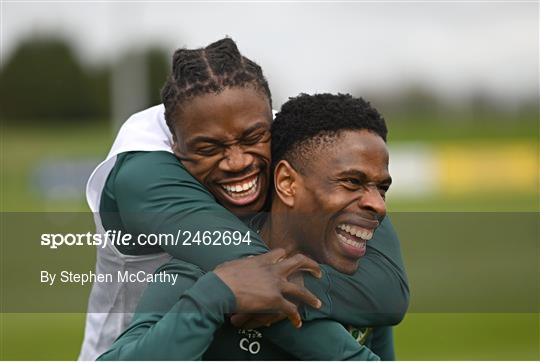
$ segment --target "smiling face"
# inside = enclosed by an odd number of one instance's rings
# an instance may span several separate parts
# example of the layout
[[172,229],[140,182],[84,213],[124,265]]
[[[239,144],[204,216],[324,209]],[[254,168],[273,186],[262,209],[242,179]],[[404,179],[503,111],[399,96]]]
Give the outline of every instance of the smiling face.
[[[276,169],[276,187],[290,187],[290,200],[283,194],[283,190],[277,192],[281,199],[289,205],[289,228],[294,229],[291,233],[301,251],[311,256],[319,262],[330,265],[340,272],[351,274],[357,270],[359,260],[366,252],[366,243],[372,236],[381,219],[386,215],[385,194],[391,183],[391,179],[388,170],[388,153],[386,145],[381,137],[369,131],[342,131],[333,142],[326,143],[313,151],[309,158],[315,160],[302,167],[302,173],[287,169],[288,162],[281,160]],[[290,184],[280,182],[280,172],[292,172],[294,181]]]
[[175,121],[175,137],[174,152],[191,174],[211,192],[223,206],[238,216],[260,211],[265,204],[269,182],[270,148],[270,129],[272,114],[268,98],[258,91],[250,87],[225,88],[222,92],[205,94],[189,100],[184,104]]

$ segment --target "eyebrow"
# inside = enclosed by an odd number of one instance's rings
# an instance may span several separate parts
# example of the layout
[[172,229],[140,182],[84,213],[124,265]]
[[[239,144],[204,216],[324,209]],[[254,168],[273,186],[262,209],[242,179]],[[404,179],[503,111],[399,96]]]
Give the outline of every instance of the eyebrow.
[[[338,174],[338,177],[349,176],[355,176],[365,182],[365,181],[369,179],[368,175],[364,172],[356,169],[349,169],[343,171]],[[381,181],[377,181],[377,183],[382,184],[389,184],[389,186],[392,182],[392,180],[391,176],[389,176]]]
[[[187,142],[190,146],[195,145],[198,143],[204,143],[221,144],[225,142],[223,142],[214,138],[206,136],[197,136]],[[257,122],[257,123],[253,125],[244,131],[240,137],[241,138],[245,137],[249,134],[260,129],[266,128],[264,129],[269,130],[269,125],[264,122]]]
[[257,123],[247,129],[242,133],[241,137],[244,137],[260,129],[270,130],[269,129],[269,124],[268,124],[264,122],[257,122]]

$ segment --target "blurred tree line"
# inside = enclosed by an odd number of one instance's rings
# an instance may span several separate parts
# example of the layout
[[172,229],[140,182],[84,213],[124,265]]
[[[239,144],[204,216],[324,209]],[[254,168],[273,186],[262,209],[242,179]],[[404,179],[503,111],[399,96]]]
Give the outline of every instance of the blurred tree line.
[[[60,37],[51,36],[30,37],[22,41],[0,69],[0,116],[3,121],[17,123],[43,120],[59,122],[67,122],[75,120],[108,120],[112,118],[122,121],[135,111],[160,103],[160,90],[169,72],[171,53],[161,48],[147,48],[126,53],[111,64],[105,63],[90,65],[80,60],[68,41]],[[425,87],[413,84],[409,88],[393,94],[366,94],[354,91],[355,95],[365,96],[390,115],[404,121],[411,119],[422,122],[445,121],[458,119],[475,123],[479,120],[491,120],[498,118],[513,121],[538,118],[538,98],[526,100],[512,110],[481,93],[468,98],[467,104],[460,105],[450,104]],[[145,92],[135,92],[142,84]],[[123,81],[115,83],[115,75]],[[132,67],[136,63],[143,68]]]
[[[69,43],[63,38],[50,36],[28,38],[22,41],[0,69],[0,117],[7,122],[13,122],[45,120],[59,122],[66,122],[76,120],[110,119],[111,115],[111,82],[114,64],[87,65],[80,61]],[[159,47],[123,55],[117,62],[130,62],[130,57],[137,56],[144,58],[146,82],[149,88],[147,103],[140,108],[160,103],[159,92],[169,72],[169,54]]]

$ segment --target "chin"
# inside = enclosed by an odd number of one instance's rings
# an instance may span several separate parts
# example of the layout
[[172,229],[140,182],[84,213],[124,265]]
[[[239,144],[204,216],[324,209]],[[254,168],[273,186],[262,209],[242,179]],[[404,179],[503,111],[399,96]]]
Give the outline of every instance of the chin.
[[257,205],[250,206],[239,207],[237,206],[226,207],[230,212],[239,217],[242,217],[252,215],[257,213],[261,211],[262,207],[258,205],[259,203],[257,202]]
[[327,263],[339,272],[341,273],[350,275],[355,273],[357,270],[359,265],[358,261],[354,261],[346,260],[348,261],[344,261],[335,263]]
[[235,215],[241,217],[251,215],[260,212],[265,204],[265,198],[259,198],[252,203],[244,206],[234,205],[222,201],[222,205],[228,210]]

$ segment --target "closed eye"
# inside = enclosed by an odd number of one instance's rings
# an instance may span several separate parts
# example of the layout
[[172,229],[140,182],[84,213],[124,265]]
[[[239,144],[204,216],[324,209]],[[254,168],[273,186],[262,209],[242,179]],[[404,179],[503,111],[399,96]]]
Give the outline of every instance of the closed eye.
[[242,140],[242,144],[245,145],[254,145],[260,142],[266,141],[266,135],[269,134],[267,131],[263,131],[246,137]]
[[378,188],[379,193],[384,200],[386,198],[386,194],[390,187],[390,184],[386,184],[382,185],[379,185]]
[[356,188],[362,186],[362,181],[356,178],[346,178],[342,180],[342,181],[349,186],[352,186]]
[[201,155],[204,156],[212,156],[220,152],[220,148],[221,147],[213,145],[215,146],[209,146],[198,148],[196,152]]

